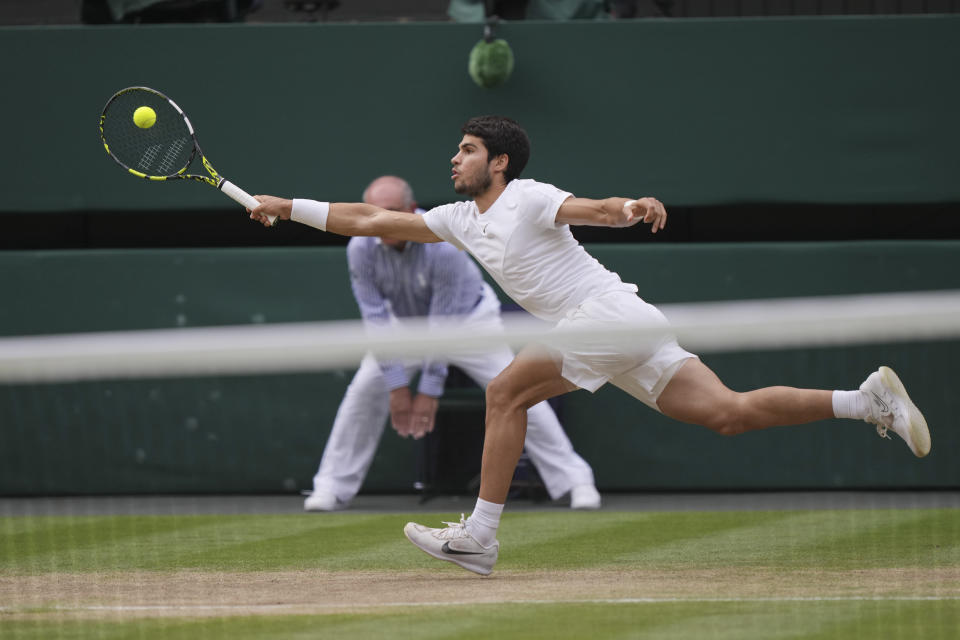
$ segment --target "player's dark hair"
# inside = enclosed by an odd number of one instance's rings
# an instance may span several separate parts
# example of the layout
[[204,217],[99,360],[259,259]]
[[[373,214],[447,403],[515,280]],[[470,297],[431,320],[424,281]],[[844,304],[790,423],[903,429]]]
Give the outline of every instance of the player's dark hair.
[[527,164],[530,154],[530,143],[527,134],[517,122],[509,118],[501,116],[478,116],[467,121],[460,130],[462,134],[475,136],[481,139],[488,151],[488,161],[506,153],[508,157],[508,165],[503,175],[507,183],[519,176]]

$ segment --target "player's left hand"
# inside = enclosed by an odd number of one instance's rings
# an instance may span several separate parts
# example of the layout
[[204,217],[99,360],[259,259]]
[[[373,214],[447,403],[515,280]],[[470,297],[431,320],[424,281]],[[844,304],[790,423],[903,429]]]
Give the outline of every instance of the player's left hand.
[[629,225],[635,224],[641,221],[651,225],[651,232],[655,233],[665,227],[667,213],[663,204],[657,199],[650,197],[646,197],[635,200],[630,200],[623,204],[623,210]]
[[419,439],[433,431],[435,423],[435,418],[439,403],[437,398],[427,395],[418,393],[413,400],[411,415],[411,431],[414,439]]

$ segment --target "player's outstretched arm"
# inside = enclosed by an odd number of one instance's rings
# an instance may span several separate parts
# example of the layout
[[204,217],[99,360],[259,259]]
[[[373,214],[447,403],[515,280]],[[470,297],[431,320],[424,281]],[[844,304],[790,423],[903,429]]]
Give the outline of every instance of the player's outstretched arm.
[[582,198],[569,198],[560,206],[556,218],[558,224],[616,227],[630,227],[642,221],[651,225],[651,232],[655,233],[665,226],[667,215],[665,208],[661,202],[654,198],[645,197],[634,200],[624,198],[609,198],[602,200]]
[[407,212],[391,211],[363,203],[328,203],[309,200],[292,200],[265,195],[254,196],[261,204],[250,212],[250,218],[269,226],[269,215],[281,220],[293,220],[326,231],[346,236],[376,236],[425,243],[442,241],[425,223],[422,216]]

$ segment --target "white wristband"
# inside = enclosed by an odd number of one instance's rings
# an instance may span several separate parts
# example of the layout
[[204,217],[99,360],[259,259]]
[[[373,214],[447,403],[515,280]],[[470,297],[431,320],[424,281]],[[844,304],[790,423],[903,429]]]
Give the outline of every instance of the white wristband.
[[325,231],[329,211],[330,203],[306,199],[293,199],[290,220],[297,222]]

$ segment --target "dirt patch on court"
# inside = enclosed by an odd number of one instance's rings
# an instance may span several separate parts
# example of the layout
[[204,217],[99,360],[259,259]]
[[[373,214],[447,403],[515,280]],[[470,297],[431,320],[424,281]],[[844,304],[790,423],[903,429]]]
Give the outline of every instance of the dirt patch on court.
[[960,598],[960,568],[925,569],[882,569],[843,571],[807,570],[786,572],[764,568],[742,568],[720,571],[678,571],[649,569],[562,571],[498,571],[486,579],[455,568],[439,567],[434,571],[400,572],[360,572],[298,571],[250,573],[207,573],[203,572],[56,574],[26,577],[0,576],[0,619],[45,618],[114,618],[333,613],[416,606],[522,602],[560,602],[630,600],[668,600],[846,598]]

